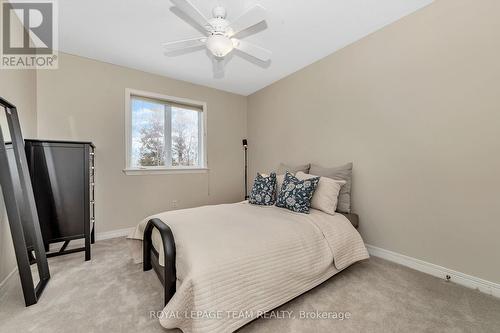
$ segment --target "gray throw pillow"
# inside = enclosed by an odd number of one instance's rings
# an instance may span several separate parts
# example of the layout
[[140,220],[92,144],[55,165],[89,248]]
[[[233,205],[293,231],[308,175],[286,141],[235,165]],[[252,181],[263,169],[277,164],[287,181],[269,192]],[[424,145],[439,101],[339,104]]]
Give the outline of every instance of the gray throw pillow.
[[312,164],[310,170],[310,174],[339,180],[345,180],[346,184],[342,186],[340,191],[339,196],[337,207],[337,211],[343,213],[351,213],[351,195],[352,177],[352,173],[353,163],[348,163],[342,166],[327,168]]
[[285,175],[287,171],[294,175],[298,172],[301,171],[307,174],[309,173],[309,170],[311,165],[309,164],[302,165],[296,166],[292,166],[282,163],[281,163],[278,168],[277,174],[280,175]]

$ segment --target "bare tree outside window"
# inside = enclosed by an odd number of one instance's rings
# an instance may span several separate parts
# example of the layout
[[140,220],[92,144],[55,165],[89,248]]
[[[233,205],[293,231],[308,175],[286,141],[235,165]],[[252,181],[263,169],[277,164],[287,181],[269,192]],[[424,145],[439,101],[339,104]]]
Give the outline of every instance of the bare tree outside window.
[[151,120],[151,122],[146,126],[140,129],[140,156],[139,165],[144,166],[165,166],[165,155],[164,132],[164,128],[163,124],[160,119],[156,117]]
[[132,99],[132,160],[133,166],[141,166],[145,167],[152,166],[165,166],[165,125],[164,121],[165,115],[165,107],[163,104],[141,99]]
[[198,165],[199,161],[198,152],[198,112],[179,108],[172,108],[172,166],[193,166]]
[[195,167],[201,165],[200,146],[200,124],[202,112],[191,107],[173,106],[166,102],[153,100],[137,97],[131,97],[132,120],[131,153],[130,159],[132,167]]

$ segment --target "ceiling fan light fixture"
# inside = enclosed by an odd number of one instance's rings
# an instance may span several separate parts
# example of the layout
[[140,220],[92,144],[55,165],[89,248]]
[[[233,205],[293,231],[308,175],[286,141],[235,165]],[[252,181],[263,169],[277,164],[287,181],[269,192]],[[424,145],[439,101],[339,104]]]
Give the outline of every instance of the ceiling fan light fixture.
[[164,43],[163,44],[167,52],[164,55],[171,56],[176,56],[180,50],[194,51],[199,50],[199,46],[205,46],[208,51],[214,56],[212,58],[214,66],[214,78],[218,78],[217,73],[223,73],[223,67],[226,62],[220,61],[235,49],[238,50],[238,54],[250,56],[262,62],[269,63],[272,54],[271,51],[247,41],[239,39],[244,37],[239,34],[253,27],[266,20],[266,11],[261,5],[255,5],[238,17],[230,20],[226,20],[227,12],[223,6],[216,6],[212,11],[212,18],[208,18],[196,7],[190,2],[193,0],[170,0],[176,7],[179,10],[188,18],[187,23],[194,25],[198,29],[203,28],[204,36]]
[[207,47],[211,52],[214,56],[221,58],[224,57],[231,52],[234,48],[233,41],[232,43],[231,39],[223,35],[214,35],[216,34],[209,36],[206,43]]

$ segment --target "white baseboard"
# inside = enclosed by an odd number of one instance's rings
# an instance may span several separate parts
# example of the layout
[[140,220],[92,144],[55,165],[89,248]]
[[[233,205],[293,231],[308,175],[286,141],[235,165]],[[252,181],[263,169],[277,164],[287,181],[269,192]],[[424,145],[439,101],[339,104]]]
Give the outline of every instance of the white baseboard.
[[96,233],[96,241],[104,240],[108,239],[124,237],[128,236],[134,228],[123,228],[125,229],[120,229],[104,232]]
[[14,276],[17,271],[17,267],[15,267],[0,283],[0,295],[3,295],[3,290],[4,288],[7,284],[10,279]]
[[500,284],[492,282],[473,276],[469,275],[427,262],[411,257],[387,250],[367,244],[366,246],[370,254],[370,255],[384,259],[416,270],[436,277],[451,281],[463,286],[474,289],[487,294],[500,298]]

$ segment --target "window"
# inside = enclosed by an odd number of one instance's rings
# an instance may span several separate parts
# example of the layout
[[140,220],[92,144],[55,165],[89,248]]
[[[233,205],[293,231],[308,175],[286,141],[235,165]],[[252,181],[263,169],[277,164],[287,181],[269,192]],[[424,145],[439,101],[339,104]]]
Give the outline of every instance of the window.
[[127,90],[126,94],[127,160],[125,172],[129,174],[138,174],[158,172],[162,173],[179,172],[202,172],[206,170],[205,130],[206,108],[205,103],[133,90]]

